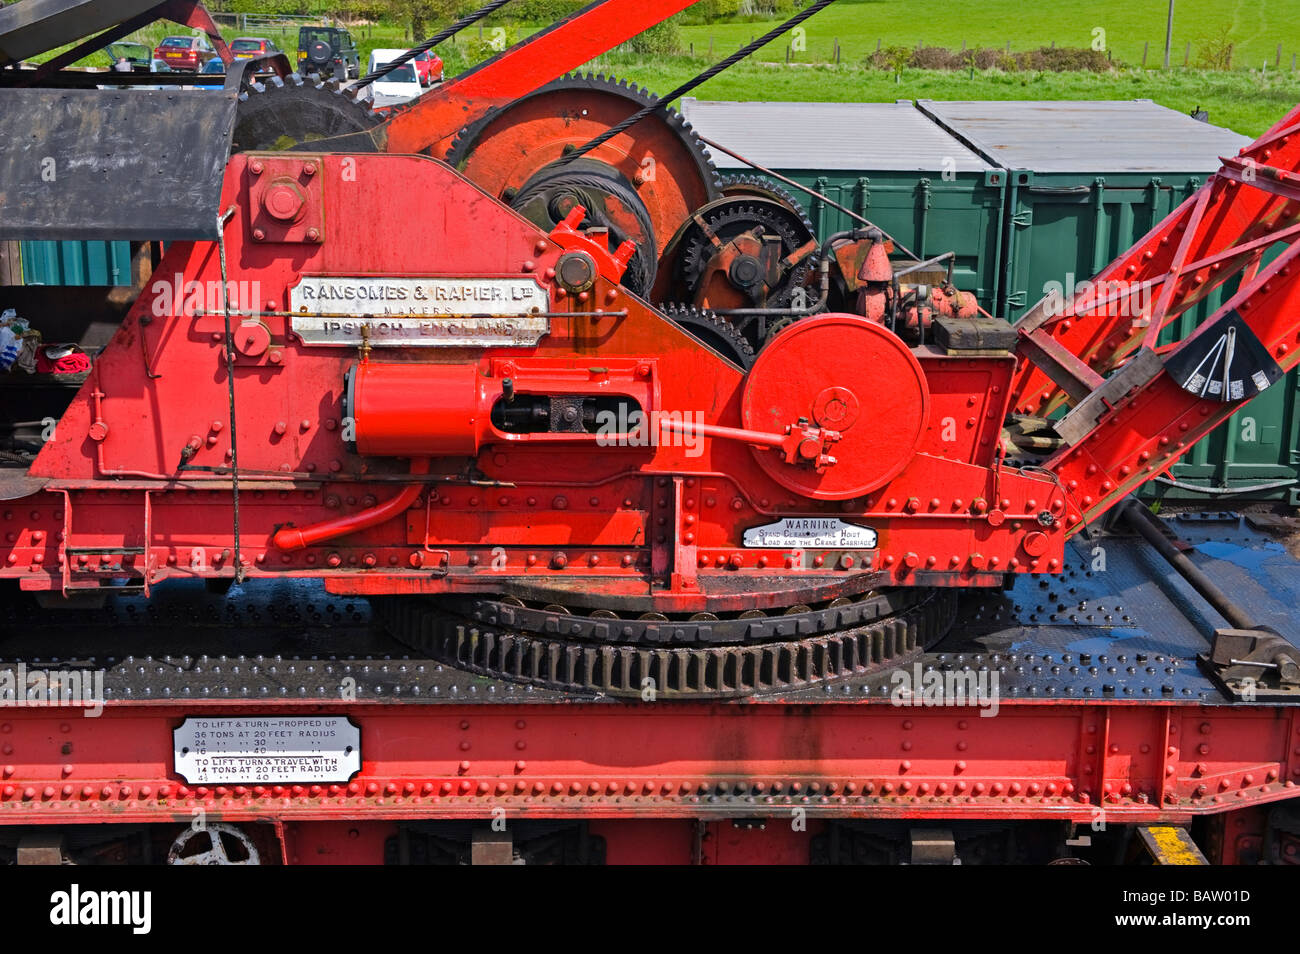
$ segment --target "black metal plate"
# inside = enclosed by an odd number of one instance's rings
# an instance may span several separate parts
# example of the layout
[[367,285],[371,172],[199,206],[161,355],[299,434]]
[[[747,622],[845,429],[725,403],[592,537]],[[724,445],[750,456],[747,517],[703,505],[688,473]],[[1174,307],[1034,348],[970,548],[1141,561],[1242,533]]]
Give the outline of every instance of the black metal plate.
[[58,48],[126,21],[159,5],[158,0],[25,0],[20,3],[11,3],[0,10],[0,62],[20,60]]
[[235,91],[0,89],[0,240],[164,240],[215,239],[222,180],[230,148],[237,100]]

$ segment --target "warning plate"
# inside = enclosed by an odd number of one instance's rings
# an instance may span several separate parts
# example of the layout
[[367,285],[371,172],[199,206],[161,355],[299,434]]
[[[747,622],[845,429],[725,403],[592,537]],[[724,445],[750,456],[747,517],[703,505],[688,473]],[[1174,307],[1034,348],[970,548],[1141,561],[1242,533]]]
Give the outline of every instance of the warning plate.
[[837,518],[784,518],[774,523],[745,529],[743,542],[746,547],[771,548],[844,549],[874,549],[877,545],[877,532],[871,528],[846,522]]
[[189,717],[174,732],[175,771],[190,784],[344,782],[361,770],[360,729],[345,716],[247,717]]

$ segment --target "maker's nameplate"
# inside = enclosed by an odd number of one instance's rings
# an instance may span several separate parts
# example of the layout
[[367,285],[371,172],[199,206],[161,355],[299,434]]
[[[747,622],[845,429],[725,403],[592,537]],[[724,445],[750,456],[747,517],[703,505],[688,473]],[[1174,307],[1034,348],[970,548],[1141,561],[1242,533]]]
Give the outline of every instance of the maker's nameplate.
[[746,529],[742,540],[746,547],[767,548],[842,549],[874,549],[877,545],[878,535],[874,529],[846,522],[837,518],[784,518],[774,523]]
[[291,328],[307,345],[354,346],[361,344],[365,327],[371,347],[452,347],[535,346],[549,330],[549,303],[547,291],[530,278],[410,278],[306,276],[290,291]]
[[255,716],[227,717],[189,717],[174,732],[175,771],[190,784],[333,782],[347,781],[361,769],[360,729],[343,716],[312,716],[297,717]]

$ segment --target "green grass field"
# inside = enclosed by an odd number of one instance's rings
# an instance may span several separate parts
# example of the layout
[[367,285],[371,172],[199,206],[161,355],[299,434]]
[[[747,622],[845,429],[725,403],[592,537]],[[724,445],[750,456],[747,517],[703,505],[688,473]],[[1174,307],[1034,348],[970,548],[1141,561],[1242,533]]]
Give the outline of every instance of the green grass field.
[[[1300,73],[1290,70],[1290,51],[1284,46],[1283,69],[1271,66],[1279,37],[1300,48],[1300,34],[1287,26],[1300,23],[1300,0],[1239,0],[1223,7],[1206,0],[1176,0],[1174,69],[1129,67],[1105,73],[965,72],[906,70],[896,79],[890,72],[863,68],[861,62],[881,38],[883,45],[924,43],[951,47],[1004,46],[1008,37],[1017,51],[1050,44],[1087,46],[1093,26],[1102,26],[1118,61],[1140,62],[1142,41],[1150,36],[1153,50],[1149,65],[1158,66],[1167,7],[1163,0],[1149,0],[1128,6],[1113,0],[1081,3],[1026,18],[1023,3],[1012,0],[950,0],[941,16],[918,17],[919,4],[902,0],[842,0],[807,21],[807,47],[787,66],[781,40],[696,90],[698,98],[799,101],[892,101],[896,99],[1148,99],[1183,112],[1205,107],[1212,122],[1251,136],[1260,134],[1300,101]],[[770,27],[766,22],[682,26],[683,55],[649,58],[618,52],[601,57],[588,67],[626,78],[659,93],[668,91]],[[1209,24],[1230,23],[1237,54],[1230,72],[1181,68],[1183,36],[1192,39],[1193,63],[1200,39],[1214,33]],[[488,52],[475,27],[441,48],[449,77],[480,59]],[[407,30],[389,23],[353,27],[364,66],[373,47],[407,47]],[[274,40],[293,57],[298,29],[248,31]],[[132,37],[152,45],[177,27],[157,23]],[[813,60],[827,60],[837,39],[843,52],[839,66]],[[511,26],[511,41],[536,28]],[[102,58],[90,57],[84,64],[106,66]]]
[[[798,56],[806,60],[829,60],[834,41],[838,38],[844,61],[857,63],[874,50],[879,39],[885,45],[962,47],[1005,47],[1009,40],[1014,51],[1049,46],[1090,47],[1097,27],[1105,31],[1105,45],[1117,59],[1134,66],[1141,63],[1144,43],[1150,43],[1148,67],[1161,66],[1168,6],[1164,0],[1080,0],[1067,4],[1030,4],[1022,0],[950,0],[936,7],[910,0],[840,0],[805,22],[807,50]],[[1292,54],[1300,52],[1300,0],[1176,0],[1171,65],[1181,65],[1188,41],[1194,66],[1198,50],[1226,24],[1229,28],[1228,39],[1234,44],[1233,67],[1251,68],[1274,67],[1278,42],[1283,44],[1283,66],[1289,68]],[[684,39],[695,44],[696,51],[706,50],[712,36],[717,54],[724,55],[775,25],[776,20],[682,27]],[[784,58],[784,45],[778,41],[767,58]]]
[[[699,88],[693,95],[703,99],[740,100],[891,102],[897,99],[1042,99],[1119,100],[1145,98],[1185,113],[1201,107],[1209,111],[1211,122],[1254,137],[1262,133],[1300,101],[1300,78],[1293,74],[1175,70],[1166,72],[1133,70],[1101,74],[1083,73],[1027,73],[977,72],[973,78],[964,72],[906,70],[896,83],[891,73],[841,65],[793,67],[744,63],[732,68]],[[649,60],[617,55],[604,57],[594,65],[662,94],[701,70],[703,62],[684,57]]]

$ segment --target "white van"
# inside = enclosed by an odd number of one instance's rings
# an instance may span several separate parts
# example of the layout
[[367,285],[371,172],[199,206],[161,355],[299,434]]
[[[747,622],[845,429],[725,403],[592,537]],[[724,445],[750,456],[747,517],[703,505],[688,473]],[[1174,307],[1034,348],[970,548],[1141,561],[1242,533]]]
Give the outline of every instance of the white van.
[[[414,61],[408,61],[368,87],[374,108],[391,106],[408,101],[420,95],[423,90]],[[407,51],[400,49],[374,49],[370,54],[367,71],[367,75],[402,56]]]

